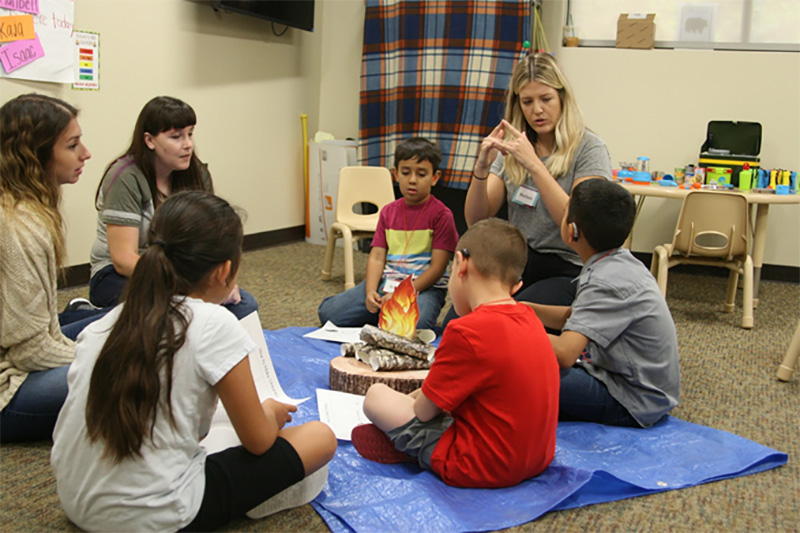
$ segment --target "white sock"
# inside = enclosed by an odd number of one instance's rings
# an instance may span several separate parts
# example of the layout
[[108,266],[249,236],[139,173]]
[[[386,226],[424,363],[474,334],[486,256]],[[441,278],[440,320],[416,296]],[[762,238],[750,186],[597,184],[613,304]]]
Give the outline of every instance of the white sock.
[[298,482],[288,487],[279,493],[268,499],[246,513],[249,518],[254,519],[262,518],[286,509],[300,506],[311,502],[322,490],[327,482],[328,472],[328,464]]

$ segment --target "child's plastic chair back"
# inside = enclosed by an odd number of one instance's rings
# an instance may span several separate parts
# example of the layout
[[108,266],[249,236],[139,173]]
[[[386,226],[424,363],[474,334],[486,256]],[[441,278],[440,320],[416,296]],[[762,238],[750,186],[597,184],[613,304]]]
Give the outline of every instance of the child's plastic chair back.
[[652,257],[651,271],[656,278],[662,294],[666,296],[668,269],[678,264],[689,264],[722,267],[730,270],[725,303],[723,310],[729,313],[733,311],[736,290],[740,273],[743,278],[743,309],[742,328],[752,328],[754,323],[753,310],[753,264],[750,252],[751,230],[747,199],[739,193],[702,190],[688,192],[682,205],[672,243],[656,246]]
[[[329,229],[326,252],[322,273],[322,280],[330,280],[334,251],[337,238],[343,239],[344,257],[345,290],[354,287],[353,256],[353,244],[359,240],[372,237],[376,229],[381,208],[395,200],[391,174],[389,170],[383,167],[359,166],[348,166],[340,170],[335,209],[335,221]],[[370,214],[362,214],[360,208],[364,203],[374,205],[378,211]]]
[[748,208],[746,199],[742,194],[714,191],[690,191],[684,200],[673,241],[673,250],[686,257],[699,256],[723,258],[729,262],[733,257],[746,255],[749,251],[750,236],[749,227]]

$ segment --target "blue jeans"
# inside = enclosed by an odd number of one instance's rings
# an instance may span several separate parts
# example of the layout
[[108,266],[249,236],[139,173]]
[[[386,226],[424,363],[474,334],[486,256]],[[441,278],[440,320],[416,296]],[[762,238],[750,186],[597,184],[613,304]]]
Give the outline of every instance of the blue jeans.
[[4,443],[51,439],[53,430],[60,410],[66,398],[68,390],[67,381],[68,365],[42,371],[30,373],[9,402],[0,412],[0,440]]
[[[342,293],[326,298],[319,307],[318,316],[322,325],[329,321],[340,327],[359,327],[366,324],[377,325],[380,313],[371,313],[366,307],[366,299],[365,280],[354,287]],[[416,295],[420,313],[416,329],[430,329],[434,327],[446,297],[446,290],[432,287]]]
[[109,306],[108,308],[80,310],[65,312],[59,314],[59,322],[61,326],[62,334],[75,342],[79,333],[87,326],[93,322],[101,318],[114,308]]
[[[5,442],[15,442],[50,439],[60,409],[66,398],[68,390],[67,379],[68,365],[51,369],[30,373],[9,402],[0,412],[0,441]],[[91,323],[103,317],[111,308],[95,310],[80,310],[60,314],[59,319],[63,335],[74,341],[82,330]]]
[[[100,307],[112,307],[116,305],[121,294],[129,279],[116,272],[112,264],[101,270],[90,279],[90,300],[93,305]],[[258,304],[255,298],[251,294],[240,288],[241,301],[236,304],[229,304],[224,306],[236,316],[240,320],[254,311],[258,311]]]
[[630,427],[642,427],[621,404],[611,396],[605,384],[591,376],[586,370],[577,365],[570,368],[561,369],[561,377],[559,411],[559,420],[592,422],[607,425]]

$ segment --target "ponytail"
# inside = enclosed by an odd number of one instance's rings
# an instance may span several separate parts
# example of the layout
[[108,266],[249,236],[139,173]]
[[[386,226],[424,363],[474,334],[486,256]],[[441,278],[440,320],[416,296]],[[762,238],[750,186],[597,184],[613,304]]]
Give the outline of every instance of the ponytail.
[[[204,192],[195,191],[174,194],[156,211],[149,235],[150,245],[141,255],[122,297],[123,307],[98,357],[91,377],[86,412],[87,431],[91,442],[103,440],[106,453],[116,464],[129,456],[138,455],[147,435],[151,440],[162,400],[173,428],[175,423],[171,406],[172,375],[175,355],[185,342],[187,328],[192,318],[188,309],[183,303],[185,297],[203,284],[214,267],[228,260],[232,262],[231,277],[235,276],[241,256],[242,227],[240,218],[226,201]],[[161,382],[163,378],[165,382],[163,398]]]

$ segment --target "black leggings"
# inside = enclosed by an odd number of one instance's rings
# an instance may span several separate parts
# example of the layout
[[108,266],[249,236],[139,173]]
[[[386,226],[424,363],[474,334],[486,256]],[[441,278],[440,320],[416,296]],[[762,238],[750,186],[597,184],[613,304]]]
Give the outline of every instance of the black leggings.
[[220,528],[232,520],[243,516],[247,512],[288,487],[302,480],[306,474],[301,459],[289,442],[279,436],[273,446],[261,456],[251,454],[241,446],[235,447],[210,455],[206,459],[205,470],[206,484],[201,506],[196,518],[181,531],[212,531]]
[[[528,257],[525,269],[523,273],[523,288],[514,296],[515,300],[551,305],[571,306],[576,294],[577,284],[574,280],[581,273],[581,267],[568,262],[553,254],[545,254],[537,252],[528,247]],[[443,320],[443,328],[451,320],[458,317],[452,306]],[[552,333],[556,332],[548,330]]]
[[515,296],[516,300],[551,305],[570,306],[575,298],[577,287],[577,283],[573,280],[581,273],[582,267],[571,263],[554,254],[536,252],[528,247],[528,258],[523,275],[523,287]]

